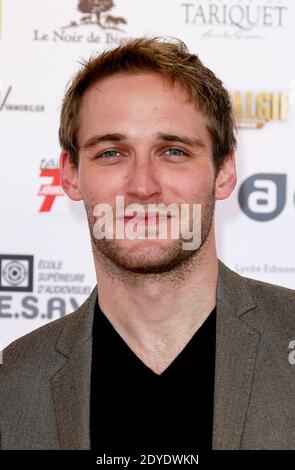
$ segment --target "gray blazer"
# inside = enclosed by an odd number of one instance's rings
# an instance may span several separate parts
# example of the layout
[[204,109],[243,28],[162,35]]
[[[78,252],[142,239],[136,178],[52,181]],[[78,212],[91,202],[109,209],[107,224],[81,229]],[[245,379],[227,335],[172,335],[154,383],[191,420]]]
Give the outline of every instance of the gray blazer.
[[[295,291],[244,278],[233,272],[220,263],[217,293],[217,327],[214,408],[213,449],[295,449],[295,366],[289,362],[289,342],[295,338]],[[90,385],[92,342],[92,327],[94,308],[97,297],[96,287],[85,303],[74,313],[52,322],[15,341],[4,350],[3,363],[0,368],[0,449],[90,449],[89,421],[90,417]]]

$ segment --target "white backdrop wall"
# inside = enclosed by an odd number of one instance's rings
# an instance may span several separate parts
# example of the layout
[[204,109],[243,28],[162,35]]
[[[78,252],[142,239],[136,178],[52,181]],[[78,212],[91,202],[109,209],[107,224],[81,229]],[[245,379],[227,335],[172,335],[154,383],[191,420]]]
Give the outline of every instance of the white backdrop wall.
[[295,62],[292,50],[295,39],[295,2],[291,0],[157,0],[83,0],[0,0],[0,156],[1,160],[0,185],[1,194],[0,267],[0,349],[24,334],[75,309],[87,297],[95,283],[95,278],[86,219],[81,203],[72,203],[59,188],[58,162],[60,150],[57,137],[60,108],[66,85],[80,66],[80,61],[103,49],[116,46],[129,38],[145,35],[181,38],[195,54],[221,78],[233,96],[239,128],[237,158],[239,183],[231,198],[217,204],[216,227],[219,257],[231,268],[244,275],[295,289],[294,217],[295,213],[294,139],[295,129]]

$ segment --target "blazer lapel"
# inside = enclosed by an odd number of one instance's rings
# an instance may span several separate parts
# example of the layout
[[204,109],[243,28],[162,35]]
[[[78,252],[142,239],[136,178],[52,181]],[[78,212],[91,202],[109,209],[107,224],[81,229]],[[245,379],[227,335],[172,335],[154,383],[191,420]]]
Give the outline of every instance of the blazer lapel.
[[248,291],[243,280],[220,263],[217,293],[217,316],[216,349],[215,383],[214,396],[213,449],[223,450],[228,449],[234,450],[240,448],[243,427],[248,405],[255,365],[256,354],[260,338],[259,334],[248,326],[241,318],[242,314],[255,308],[255,303]]
[[85,450],[90,449],[90,393],[91,371],[92,349],[92,328],[95,303],[97,300],[97,291],[96,287],[86,302],[82,305],[78,311],[73,314],[65,328],[56,345],[56,349],[65,356],[65,361],[64,365],[52,378],[51,383],[56,417],[58,437],[61,449],[66,450]]

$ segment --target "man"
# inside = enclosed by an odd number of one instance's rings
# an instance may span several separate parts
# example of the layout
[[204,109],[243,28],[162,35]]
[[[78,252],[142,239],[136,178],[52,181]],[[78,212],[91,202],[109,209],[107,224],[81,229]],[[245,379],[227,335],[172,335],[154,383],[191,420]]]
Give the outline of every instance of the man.
[[[88,62],[76,76],[66,94],[62,108],[60,129],[62,186],[71,200],[84,200],[89,224],[98,286],[87,300],[76,312],[49,324],[14,342],[4,351],[3,364],[0,369],[0,424],[2,449],[95,449],[112,452],[151,449],[162,451],[213,449],[295,449],[294,366],[288,361],[289,343],[295,336],[295,295],[293,291],[240,277],[217,260],[213,218],[215,201],[227,198],[236,185],[234,124],[229,97],[220,80],[179,42],[171,43],[155,39],[141,38],[103,53]],[[185,245],[199,230],[199,242],[192,248]],[[176,237],[172,236],[181,223],[187,228]],[[111,218],[105,218],[101,209],[112,208]],[[113,221],[124,233],[124,237],[116,236]],[[163,233],[164,221],[168,226],[167,237],[156,236]],[[172,204],[179,210],[163,211]],[[139,205],[143,211],[126,211]],[[160,206],[160,213],[155,213],[155,204]],[[117,203],[124,202],[118,212]]]

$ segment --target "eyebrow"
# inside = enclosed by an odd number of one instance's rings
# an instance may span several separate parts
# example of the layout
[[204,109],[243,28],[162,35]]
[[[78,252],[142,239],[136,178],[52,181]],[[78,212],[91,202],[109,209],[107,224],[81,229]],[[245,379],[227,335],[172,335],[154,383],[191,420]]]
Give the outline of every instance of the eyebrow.
[[[159,140],[167,142],[179,142],[193,147],[196,146],[201,147],[205,147],[205,143],[201,139],[197,138],[190,138],[190,137],[171,134],[157,133],[155,137]],[[88,149],[102,142],[115,142],[126,141],[127,137],[121,134],[117,133],[112,134],[96,135],[88,139],[81,147],[81,149]]]
[[98,143],[108,141],[108,142],[119,141],[127,140],[127,137],[120,134],[114,133],[115,134],[96,135],[88,139],[81,147],[81,149],[86,149],[90,148]]
[[205,144],[202,140],[198,138],[192,138],[185,136],[176,135],[172,134],[166,134],[158,133],[157,136],[158,139],[169,142],[179,142],[193,147],[194,146],[198,146],[205,147]]

